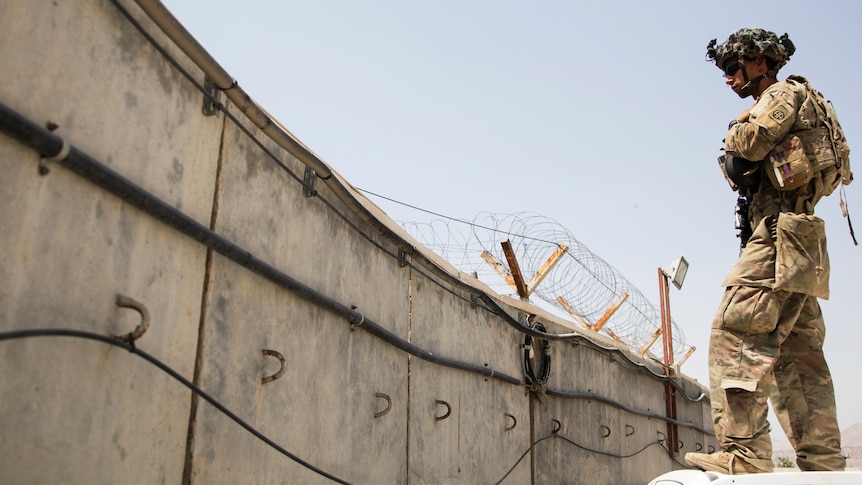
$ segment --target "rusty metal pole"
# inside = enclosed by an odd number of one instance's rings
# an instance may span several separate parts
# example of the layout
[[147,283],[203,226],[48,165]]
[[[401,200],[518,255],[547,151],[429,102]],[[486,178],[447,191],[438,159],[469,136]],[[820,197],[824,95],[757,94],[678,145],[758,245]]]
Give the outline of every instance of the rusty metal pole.
[[673,365],[672,330],[670,313],[669,290],[668,277],[660,267],[659,270],[659,287],[660,293],[661,315],[664,366],[666,375],[670,376]]
[[501,241],[502,249],[509,265],[509,271],[511,274],[515,284],[516,290],[521,300],[528,301],[528,295],[527,286],[525,282],[521,271],[513,248],[510,240],[507,238]]
[[[664,370],[669,379],[665,384],[666,416],[673,420],[677,420],[676,390],[670,380],[674,363],[672,340],[672,330],[670,309],[668,275],[660,268],[658,268],[660,297],[662,333],[664,352]],[[678,426],[673,422],[667,422],[668,453],[673,457],[679,456]]]

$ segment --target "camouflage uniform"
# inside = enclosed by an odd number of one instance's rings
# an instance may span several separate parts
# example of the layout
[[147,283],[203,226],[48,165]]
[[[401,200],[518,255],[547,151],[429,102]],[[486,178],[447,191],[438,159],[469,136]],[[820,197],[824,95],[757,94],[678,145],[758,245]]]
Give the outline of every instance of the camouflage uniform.
[[[808,184],[791,191],[778,191],[766,176],[762,176],[751,203],[749,214],[753,235],[723,284],[727,289],[712,325],[709,358],[712,411],[717,438],[726,450],[762,470],[771,470],[772,449],[767,418],[769,397],[781,424],[797,452],[797,463],[801,470],[843,470],[845,463],[841,450],[832,379],[822,351],[825,332],[823,317],[817,298],[828,298],[829,263],[823,221],[813,215],[815,205],[824,195],[824,172],[817,172]],[[773,83],[761,95],[751,110],[748,122],[733,125],[725,138],[725,152],[750,160],[763,160],[772,149],[788,135],[814,126],[816,115],[801,108],[807,94],[805,83],[790,80]]]

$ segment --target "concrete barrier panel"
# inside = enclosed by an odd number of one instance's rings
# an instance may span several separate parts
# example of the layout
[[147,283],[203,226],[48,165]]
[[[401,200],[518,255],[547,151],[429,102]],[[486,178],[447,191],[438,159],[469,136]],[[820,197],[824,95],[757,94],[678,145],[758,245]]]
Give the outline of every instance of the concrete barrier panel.
[[[656,362],[636,356],[599,334],[586,333],[550,343],[551,372],[548,381],[526,386],[523,321],[540,321],[552,332],[572,332],[572,326],[524,302],[501,297],[415,242],[336,173],[326,181],[307,174],[308,155],[278,146],[220,92],[221,110],[204,114],[204,66],[195,64],[133,1],[83,0],[76,3],[34,0],[0,4],[0,55],[7,75],[0,87],[0,102],[39,126],[51,126],[67,142],[131,184],[114,191],[74,173],[65,163],[41,161],[36,150],[0,133],[0,246],[7,257],[0,271],[0,465],[3,483],[331,483],[327,475],[354,483],[543,483],[638,484],[681,465],[657,444],[668,423],[664,420],[664,380],[655,376]],[[684,450],[711,443],[708,400],[678,400],[679,419],[694,423],[679,430]],[[200,388],[251,429],[247,429],[131,350],[145,352]],[[108,335],[129,335],[147,313],[149,326],[133,347],[114,346]],[[25,338],[13,332],[55,328],[86,334]],[[160,214],[142,211],[134,196],[160,200]],[[134,298],[139,310],[118,304],[118,296]],[[686,394],[695,384],[678,377]]]

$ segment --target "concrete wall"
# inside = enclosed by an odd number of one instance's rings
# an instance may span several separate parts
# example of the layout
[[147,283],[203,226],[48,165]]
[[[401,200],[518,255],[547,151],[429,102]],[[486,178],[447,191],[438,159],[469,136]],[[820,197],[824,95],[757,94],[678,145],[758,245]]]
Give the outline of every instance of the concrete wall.
[[[261,132],[222,96],[226,111],[205,117],[202,93],[183,73],[202,85],[205,76],[132,1],[105,1],[0,0],[0,57],[3,67],[0,103],[41,125],[51,121],[71,145],[256,257],[323,296],[359,313],[420,350],[412,356],[361,326],[208,248],[55,162],[44,163],[48,174],[39,174],[40,154],[4,133],[0,137],[0,329],[0,480],[5,483],[328,483],[332,481],[271,447],[156,366],[123,348],[75,336],[22,337],[12,332],[37,329],[70,329],[105,335],[130,333],[142,320],[138,312],[116,305],[117,295],[132,297],[150,311],[150,327],[134,345],[194,383],[240,419],[291,454],[318,469],[352,483],[494,483],[580,483],[637,484],[681,465],[667,454],[664,388],[659,367],[601,336],[550,342],[551,372],[545,389],[527,389],[523,366],[525,336],[475,297],[489,291],[479,282],[456,271],[427,250],[403,257],[398,250],[415,245],[392,221],[358,193],[352,196],[380,221],[370,224],[318,179],[314,196],[303,194],[304,165]],[[701,387],[680,377],[679,420],[693,424],[678,427],[683,452],[712,446],[708,402],[682,398],[701,393]],[[552,333],[574,332],[572,325],[522,303],[491,295],[511,317],[533,313]],[[488,375],[429,361],[425,353],[493,371]],[[283,354],[286,368],[279,379],[261,382],[281,367],[263,348]],[[121,11],[125,9],[166,53],[157,50]],[[590,392],[601,399],[565,397]]]

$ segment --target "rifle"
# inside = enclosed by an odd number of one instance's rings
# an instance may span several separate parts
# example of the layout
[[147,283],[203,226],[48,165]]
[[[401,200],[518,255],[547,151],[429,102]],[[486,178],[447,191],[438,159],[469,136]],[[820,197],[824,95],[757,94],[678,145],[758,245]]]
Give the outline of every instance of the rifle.
[[739,231],[736,237],[740,238],[740,255],[746,246],[748,241],[752,235],[752,230],[749,219],[749,210],[750,202],[747,196],[741,194],[738,197],[735,209],[735,228]]

